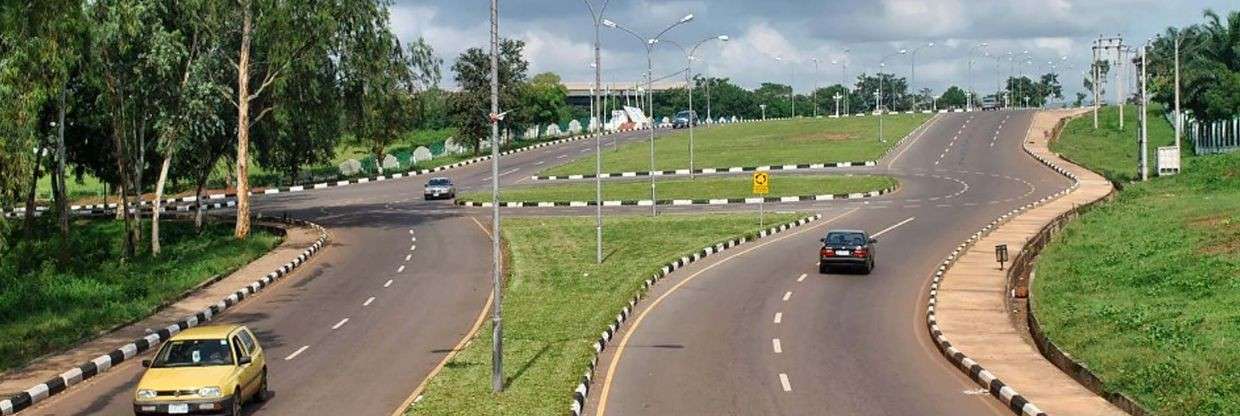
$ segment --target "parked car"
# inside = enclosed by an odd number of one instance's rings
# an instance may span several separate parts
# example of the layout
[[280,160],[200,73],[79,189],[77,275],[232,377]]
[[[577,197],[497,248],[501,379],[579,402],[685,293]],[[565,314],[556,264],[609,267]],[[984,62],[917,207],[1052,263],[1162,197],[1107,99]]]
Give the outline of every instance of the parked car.
[[690,111],[682,111],[677,113],[673,119],[672,123],[673,129],[686,128],[691,124],[695,126],[697,125],[699,121],[696,112]]
[[857,230],[829,230],[825,237],[820,240],[823,244],[820,250],[819,273],[828,273],[832,267],[841,266],[860,269],[867,275],[874,269],[877,244],[877,240],[869,236],[865,231]]
[[1000,107],[998,101],[994,96],[983,97],[981,104],[982,111],[989,111],[996,110]]
[[430,178],[424,188],[424,198],[428,200],[444,198],[449,199],[455,198],[455,188],[452,182],[449,178],[441,177]]
[[174,336],[163,345],[152,359],[141,361],[147,369],[138,383],[134,398],[134,411],[136,415],[203,414],[237,416],[243,404],[249,400],[262,401],[269,397],[267,370],[264,351],[251,331],[242,325],[213,325],[188,329]]

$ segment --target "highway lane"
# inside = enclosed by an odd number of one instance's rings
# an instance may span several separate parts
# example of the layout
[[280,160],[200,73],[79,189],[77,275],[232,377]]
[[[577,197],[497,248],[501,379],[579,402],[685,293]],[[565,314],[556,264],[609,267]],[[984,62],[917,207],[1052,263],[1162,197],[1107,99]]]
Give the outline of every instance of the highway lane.
[[[425,176],[294,193],[255,196],[254,212],[270,216],[287,216],[315,221],[330,230],[329,248],[290,276],[222,315],[218,321],[243,323],[254,329],[269,355],[273,400],[245,409],[270,414],[316,414],[389,415],[469,331],[484,308],[490,289],[490,239],[471,217],[487,222],[485,211],[466,211],[446,201],[423,201],[421,192]],[[30,415],[132,415],[132,394],[142,371],[139,361],[152,353],[132,360],[23,412]],[[579,149],[593,149],[593,140],[582,140],[509,155],[500,161],[506,168],[530,173],[558,160],[559,154],[585,155]],[[463,188],[484,187],[489,179],[489,161],[435,174],[454,178]],[[646,137],[642,131],[616,135],[621,143]],[[500,179],[510,184],[527,175],[510,174]]]
[[[940,181],[912,181],[888,204],[839,204],[822,208],[824,220],[746,252],[732,253],[695,264],[660,283],[635,316],[602,357],[587,412],[596,415],[804,415],[808,414],[891,415],[910,413],[952,415],[998,415],[1011,413],[988,395],[976,393],[976,385],[944,360],[925,334],[924,307],[930,272],[952,248],[980,226],[1011,208],[1069,187],[1069,182],[1036,163],[1019,148],[1032,112],[993,112],[949,115],[880,166],[906,172],[937,172],[966,182],[969,190],[947,201],[942,198],[960,187]],[[818,274],[816,259],[818,240],[827,228],[861,228],[874,232],[895,226],[880,237],[877,267],[869,276],[843,273]]]

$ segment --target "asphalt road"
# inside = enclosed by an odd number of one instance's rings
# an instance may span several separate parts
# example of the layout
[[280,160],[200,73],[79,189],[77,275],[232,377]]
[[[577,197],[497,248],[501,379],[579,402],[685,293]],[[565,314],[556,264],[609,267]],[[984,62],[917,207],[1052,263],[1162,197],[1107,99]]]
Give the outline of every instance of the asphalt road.
[[[1069,185],[1018,150],[1030,113],[1000,112],[943,115],[920,136],[890,154],[879,166],[846,171],[890,174],[902,180],[900,192],[861,201],[827,201],[768,205],[769,210],[822,212],[825,218],[844,216],[754,250],[700,262],[673,277],[678,280],[709,267],[665,299],[634,331],[628,348],[608,382],[610,414],[902,414],[914,411],[942,414],[1002,414],[1002,408],[988,396],[965,394],[973,385],[942,359],[927,338],[921,313],[929,271],[951,247],[1001,212]],[[254,197],[256,212],[310,219],[330,229],[330,247],[303,269],[223,315],[221,321],[244,323],[254,329],[268,352],[274,400],[246,408],[247,413],[389,415],[465,335],[482,312],[490,287],[489,209],[455,207],[448,201],[422,201],[423,176],[320,190]],[[135,359],[24,412],[33,415],[130,415],[133,390],[142,369]],[[827,226],[858,227],[874,231],[914,218],[881,236],[879,264],[873,275],[817,275],[814,263],[818,237]],[[581,140],[510,155],[501,159],[501,185],[527,183],[536,171],[591,154],[594,140]],[[462,191],[490,188],[490,161],[435,174],[453,178]],[[594,207],[504,210],[513,215],[578,215],[593,213]],[[753,205],[659,207],[664,213],[753,210]],[[621,143],[646,139],[646,131],[616,135]],[[606,207],[607,212],[647,212],[649,207]],[[779,374],[786,374],[792,391],[783,391]],[[782,353],[772,352],[773,338],[780,338]],[[664,282],[657,290],[669,290],[676,282]],[[591,408],[599,403],[599,393],[592,393]],[[771,323],[776,312],[782,313],[781,324]],[[606,372],[610,354],[599,369]]]
[[[1066,188],[1070,183],[1034,161],[1020,149],[1032,112],[988,112],[948,115],[937,120],[925,134],[895,152],[872,171],[893,171],[918,179],[902,182],[903,189],[889,199],[822,206],[823,220],[743,249],[691,265],[657,286],[602,357],[587,408],[591,415],[897,415],[911,414],[962,415],[1007,415],[1008,411],[943,359],[926,334],[924,308],[930,273],[947,253],[976,229],[1007,210]],[[830,228],[860,228],[879,235],[877,267],[871,275],[843,273],[818,274],[817,262],[818,239]]]

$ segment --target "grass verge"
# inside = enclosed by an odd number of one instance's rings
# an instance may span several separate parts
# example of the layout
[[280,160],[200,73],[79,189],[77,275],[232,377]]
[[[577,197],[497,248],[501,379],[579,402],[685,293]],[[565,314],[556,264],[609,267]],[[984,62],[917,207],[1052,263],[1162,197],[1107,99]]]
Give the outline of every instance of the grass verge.
[[[717,126],[696,129],[694,140],[694,167],[701,168],[795,164],[876,160],[901,138],[929,119],[931,115],[920,114],[883,116],[885,143],[878,141],[877,117],[852,117],[836,119],[818,119],[810,118]],[[638,142],[625,145],[614,151],[603,151],[602,172],[643,171],[650,170],[649,142]],[[687,130],[681,130],[656,140],[656,171],[689,168],[689,138]],[[545,170],[542,175],[590,174],[595,172],[595,158],[591,156]]]
[[[1107,390],[1124,393],[1159,415],[1207,415],[1240,414],[1240,266],[1240,154],[1186,158],[1182,174],[1128,185],[1112,201],[1102,204],[1067,226],[1039,256],[1037,276],[1033,285],[1035,313],[1048,337],[1101,378]],[[1094,167],[1123,166],[1119,152],[1099,152],[1094,148],[1078,147],[1087,156],[1072,152],[1067,155]],[[1109,140],[1095,137],[1069,137],[1064,139]]]
[[[1124,111],[1124,130],[1119,129],[1119,108],[1115,106],[1102,107],[1099,111],[1099,129],[1093,129],[1093,117],[1089,114],[1070,121],[1065,127],[1059,139],[1051,143],[1050,150],[1063,154],[1074,162],[1102,175],[1111,181],[1124,182],[1139,179],[1138,164],[1140,147],[1138,143],[1139,126],[1139,107],[1126,105]],[[1174,127],[1162,117],[1162,107],[1151,105],[1149,109],[1149,141],[1148,145],[1151,176],[1156,174],[1157,147],[1174,145]]]
[[[855,176],[837,175],[788,175],[779,177],[772,177],[769,197],[855,193],[874,191],[893,187],[898,183],[894,178],[883,176],[859,175]],[[755,197],[752,193],[752,178],[746,177],[704,177],[695,179],[658,180],[656,196],[661,200],[680,199],[714,199]],[[595,199],[595,185],[592,181],[579,183],[512,187],[501,190],[501,201],[509,202],[522,201],[591,201]],[[650,198],[649,181],[608,181],[603,186],[603,200],[646,200]],[[491,200],[489,192],[475,192],[462,195],[459,199],[467,201],[487,202]]]
[[[42,219],[41,228],[35,238],[21,239],[19,227],[15,227],[14,246],[0,255],[0,350],[0,371],[18,367],[44,354],[68,348],[111,327],[149,315],[158,306],[215,275],[230,272],[265,254],[279,242],[279,237],[256,228],[245,242],[232,239],[233,227],[226,225],[207,225],[202,234],[195,233],[192,224],[167,221],[161,223],[163,253],[158,258],[142,254],[126,262],[120,260],[123,223],[112,220],[74,219],[68,244],[62,246],[48,215]],[[60,263],[58,254],[63,246],[68,250],[67,263]],[[142,234],[149,237],[149,229]]]
[[[593,351],[592,343],[648,277],[667,261],[730,238],[755,233],[759,226],[756,214],[712,214],[691,216],[623,217],[609,219],[605,230],[606,260],[603,266],[595,265],[593,218],[518,218],[505,221],[504,235],[510,255],[509,276],[504,300],[505,324],[504,330],[506,390],[493,396],[490,386],[490,332],[489,325],[430,382],[423,400],[414,405],[406,414],[446,416],[459,415],[540,415],[565,414],[572,392]],[[768,225],[795,220],[796,214],[768,215]]]

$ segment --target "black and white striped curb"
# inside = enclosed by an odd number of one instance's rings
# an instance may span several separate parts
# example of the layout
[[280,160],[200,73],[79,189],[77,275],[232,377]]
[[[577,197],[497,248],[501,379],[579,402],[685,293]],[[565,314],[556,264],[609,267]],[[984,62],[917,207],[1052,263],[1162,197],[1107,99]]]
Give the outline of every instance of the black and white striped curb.
[[1045,204],[1076,190],[1079,186],[1079,180],[1076,175],[1061,167],[1053,161],[1036,154],[1026,146],[1022,146],[1026,152],[1040,162],[1064,176],[1072,179],[1073,183],[1069,188],[1007,212],[980,229],[959,245],[947,256],[934,273],[930,290],[927,311],[927,325],[931,336],[939,350],[956,366],[1005,405],[1016,414],[1024,416],[1046,416],[1047,414],[974,360],[965,355],[951,344],[938,326],[935,311],[937,303],[937,292],[944,275],[969,248],[1007,222],[1026,211]]
[[[848,161],[844,162],[838,162],[806,164],[771,165],[757,166],[709,168],[668,170],[654,171],[653,176],[689,175],[690,173],[697,174],[733,173],[743,172],[817,169],[868,166],[875,166],[877,161]],[[541,181],[592,179],[597,177],[593,174],[578,174],[574,175],[531,176],[531,179]],[[651,171],[631,171],[625,172],[603,173],[597,176],[603,178],[643,177],[652,175]]]
[[[639,206],[662,205],[677,206],[706,205],[756,204],[765,203],[779,203],[860,199],[874,197],[893,192],[899,187],[894,186],[878,190],[859,193],[769,197],[704,199],[679,199],[663,200],[608,200],[602,201],[602,205],[607,207],[622,206]],[[499,207],[512,208],[584,207],[597,205],[596,201],[518,201],[516,202],[501,202]],[[456,205],[472,207],[492,207],[492,202],[482,202],[457,200]]]
[[754,238],[744,237],[732,239],[725,242],[706,247],[688,256],[682,257],[666,264],[649,278],[645,280],[638,292],[630,299],[628,303],[616,316],[614,320],[602,333],[593,345],[594,352],[581,379],[573,392],[569,413],[573,416],[580,416],[585,407],[585,402],[588,397],[599,356],[621,327],[631,316],[638,302],[642,300],[650,291],[653,286],[669,274],[699,260],[745,243],[767,237],[817,220],[821,218],[820,213],[788,223],[762,230]]
[[300,220],[288,220],[289,224],[310,226],[319,232],[319,236],[315,243],[306,249],[295,258],[245,287],[240,289],[207,308],[170,325],[109,352],[40,384],[34,386],[6,399],[0,401],[0,415],[7,416],[15,414],[104,372],[127,360],[131,359],[167,340],[181,331],[207,323],[216,316],[286,276],[305,263],[325,246],[328,236],[326,229],[314,223]]
[[[806,164],[794,164],[711,168],[666,170],[656,171],[647,171],[607,172],[596,175],[601,178],[623,178],[657,176],[665,176],[699,174],[735,173],[761,171],[786,171],[820,169],[875,166],[879,163],[876,159],[869,161],[853,161],[829,162]],[[536,175],[529,177],[536,181],[553,181],[591,179],[595,178],[596,174],[575,174],[571,175]],[[926,130],[937,119],[933,117],[911,131],[890,147],[877,159],[880,160],[892,151],[900,147],[908,139],[919,132]],[[785,117],[777,120],[787,120]]]

